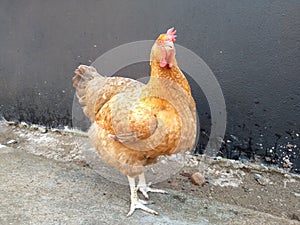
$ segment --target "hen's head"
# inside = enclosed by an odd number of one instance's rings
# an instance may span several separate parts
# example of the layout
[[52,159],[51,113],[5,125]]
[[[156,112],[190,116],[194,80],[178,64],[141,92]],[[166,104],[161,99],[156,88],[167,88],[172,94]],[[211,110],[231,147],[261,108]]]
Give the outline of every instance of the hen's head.
[[150,63],[155,62],[159,62],[160,67],[164,67],[168,66],[170,68],[176,63],[175,58],[175,49],[174,44],[176,40],[176,31],[172,26],[166,33],[162,34],[159,35],[152,48],[151,52]]

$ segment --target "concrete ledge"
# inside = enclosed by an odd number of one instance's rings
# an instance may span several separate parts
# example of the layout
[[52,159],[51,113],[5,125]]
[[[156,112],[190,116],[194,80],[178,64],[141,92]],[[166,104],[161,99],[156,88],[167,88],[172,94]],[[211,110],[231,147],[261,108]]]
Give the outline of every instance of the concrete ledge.
[[150,206],[160,212],[160,216],[153,216],[140,211],[135,212],[132,217],[126,219],[126,214],[129,207],[129,188],[106,180],[89,168],[72,163],[59,162],[30,154],[12,148],[6,149],[1,148],[0,153],[0,224],[126,224],[173,224],[177,225],[188,224],[299,224],[299,222],[276,217],[271,215],[206,199],[185,194],[179,191],[169,190],[170,194],[166,195],[151,195],[151,200],[156,203]]

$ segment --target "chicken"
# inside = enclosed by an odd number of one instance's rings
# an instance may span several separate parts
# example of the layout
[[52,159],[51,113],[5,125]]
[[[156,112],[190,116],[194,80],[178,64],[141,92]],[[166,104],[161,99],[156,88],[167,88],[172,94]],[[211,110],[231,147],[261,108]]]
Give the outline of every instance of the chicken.
[[[80,65],[75,71],[73,79],[73,85],[76,89],[76,93],[85,115],[89,118],[91,125],[88,133],[93,145],[97,150],[102,160],[115,168],[128,177],[131,194],[131,204],[128,216],[132,215],[136,208],[156,215],[157,212],[145,206],[146,202],[139,199],[136,191],[140,191],[148,200],[148,192],[166,193],[165,191],[152,188],[146,184],[144,173],[145,166],[156,163],[160,156],[186,152],[194,147],[196,136],[196,106],[187,80],[177,65],[174,43],[176,38],[176,31],[172,27],[164,34],[159,35],[152,48],[150,58],[151,73],[150,80],[146,85],[135,80],[123,77],[106,77],[98,74],[95,68],[90,66]],[[139,181],[136,187],[135,179],[138,175]]]

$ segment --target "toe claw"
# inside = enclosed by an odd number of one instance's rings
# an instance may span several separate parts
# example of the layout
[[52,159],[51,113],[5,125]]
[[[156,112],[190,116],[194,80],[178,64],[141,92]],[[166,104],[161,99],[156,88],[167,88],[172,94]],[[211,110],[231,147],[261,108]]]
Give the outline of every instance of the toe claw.
[[147,194],[147,190],[143,189],[145,188],[140,187],[139,190],[143,195],[145,198],[145,199],[149,199],[149,195]]

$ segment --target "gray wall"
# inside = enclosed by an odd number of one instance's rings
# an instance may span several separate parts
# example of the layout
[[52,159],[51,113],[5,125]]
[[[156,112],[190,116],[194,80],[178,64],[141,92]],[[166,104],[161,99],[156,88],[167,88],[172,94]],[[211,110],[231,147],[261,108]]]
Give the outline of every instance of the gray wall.
[[[218,79],[225,97],[228,116],[227,137],[238,143],[229,147],[236,150],[253,151],[259,148],[259,144],[263,144],[264,149],[274,146],[278,141],[283,144],[300,141],[295,134],[300,132],[299,120],[300,116],[300,5],[300,0],[249,0],[147,1],[120,1],[99,0],[81,1],[42,1],[35,0],[21,1],[1,0],[0,5],[0,38],[1,42],[0,55],[0,115],[10,120],[17,120],[53,126],[70,125],[72,101],[74,93],[71,82],[74,68],[81,63],[89,64],[106,51],[121,44],[139,40],[152,39],[171,26],[175,26],[178,32],[177,43],[190,49],[200,56],[210,67]],[[204,130],[209,134],[209,110],[200,90],[194,90]],[[127,76],[126,71],[130,73],[130,69],[125,69],[123,75]],[[147,70],[147,65],[140,65]]]

